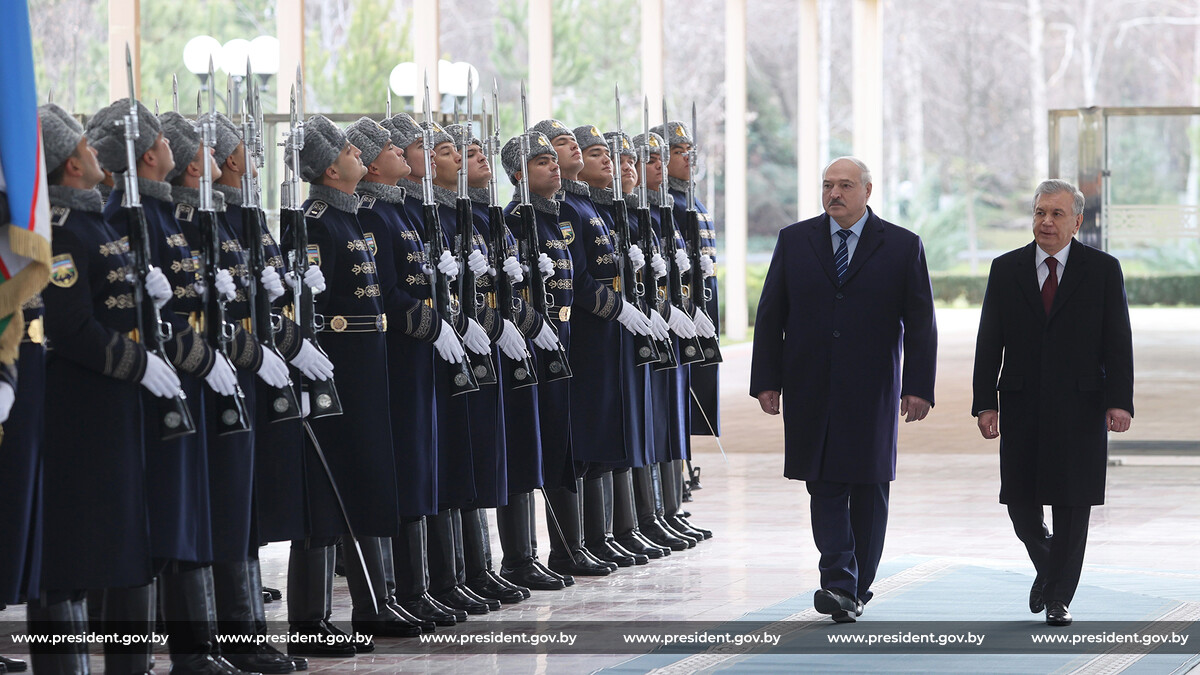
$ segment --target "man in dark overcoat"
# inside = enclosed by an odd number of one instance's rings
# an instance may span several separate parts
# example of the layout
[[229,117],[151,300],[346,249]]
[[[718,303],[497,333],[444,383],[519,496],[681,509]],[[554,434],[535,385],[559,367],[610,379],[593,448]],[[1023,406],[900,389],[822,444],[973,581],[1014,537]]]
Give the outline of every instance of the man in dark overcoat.
[[869,599],[885,537],[890,482],[895,478],[897,443],[897,406],[908,422],[922,420],[933,405],[937,337],[931,287],[921,238],[876,216],[867,206],[872,187],[868,168],[856,158],[842,157],[827,165],[823,178],[823,215],[785,227],[780,233],[757,311],[750,389],[766,413],[779,415],[784,398],[785,477],[807,482],[814,539],[820,554],[821,589],[814,596],[815,608],[839,622],[853,622]]
[[[1025,545],[1037,572],[1029,599],[1030,610],[1038,614],[1045,608],[1047,625],[1069,625],[1072,619],[1068,609],[1080,578],[1091,506],[1103,504],[1107,461],[1107,432],[1126,432],[1133,416],[1133,363],[1130,321],[1120,264],[1114,257],[1072,239],[1081,225],[1085,197],[1072,185],[1059,179],[1042,182],[1034,192],[1033,242],[993,260],[984,299],[975,355],[972,412],[985,439],[1000,438],[1001,502],[1006,504],[1017,535]],[[1044,523],[1043,505],[1052,505],[1053,536]]]

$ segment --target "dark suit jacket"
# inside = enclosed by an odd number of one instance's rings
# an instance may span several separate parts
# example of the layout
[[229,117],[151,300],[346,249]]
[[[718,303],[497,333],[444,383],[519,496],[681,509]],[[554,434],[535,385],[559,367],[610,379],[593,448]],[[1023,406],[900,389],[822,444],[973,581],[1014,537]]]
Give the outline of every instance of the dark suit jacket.
[[772,390],[782,391],[785,428],[785,476],[794,479],[876,484],[894,479],[899,398],[910,393],[933,403],[937,337],[930,280],[920,237],[881,219],[871,212],[842,283],[837,282],[828,214],[786,227],[781,231],[764,285],[756,319],[750,395]]
[[1050,314],[1045,313],[1035,270],[1035,242],[993,260],[983,305],[975,356],[972,415],[992,408],[1000,410],[1001,502],[1081,506],[1103,504],[1107,458],[1106,409],[1119,408],[1133,413],[1133,361],[1130,323],[1120,264],[1115,258],[1076,240],[1072,243]]

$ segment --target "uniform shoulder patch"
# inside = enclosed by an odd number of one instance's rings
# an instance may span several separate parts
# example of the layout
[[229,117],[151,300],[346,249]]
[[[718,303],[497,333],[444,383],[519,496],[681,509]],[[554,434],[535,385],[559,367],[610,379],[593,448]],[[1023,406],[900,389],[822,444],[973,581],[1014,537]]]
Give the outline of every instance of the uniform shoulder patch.
[[377,246],[375,238],[372,232],[364,232],[364,239],[368,248],[373,256],[377,256]]
[[78,279],[78,271],[71,255],[68,253],[52,257],[51,264],[50,281],[56,286],[64,288],[68,288],[74,285]]
[[194,216],[195,210],[191,205],[181,203],[176,205],[175,214],[175,219],[186,222],[191,222]]
[[359,203],[359,209],[373,209],[376,202],[376,197],[371,195],[361,195]]
[[559,228],[565,241],[569,244],[574,241],[575,235],[571,221],[563,221],[559,223]]
[[70,207],[56,206],[51,207],[51,226],[60,226],[64,224],[71,211]]
[[314,200],[309,208],[305,213],[305,217],[317,219],[321,218],[328,208],[328,204],[326,202],[319,200]]
[[310,265],[321,266],[321,259],[319,245],[315,244],[308,244],[306,250],[308,261]]

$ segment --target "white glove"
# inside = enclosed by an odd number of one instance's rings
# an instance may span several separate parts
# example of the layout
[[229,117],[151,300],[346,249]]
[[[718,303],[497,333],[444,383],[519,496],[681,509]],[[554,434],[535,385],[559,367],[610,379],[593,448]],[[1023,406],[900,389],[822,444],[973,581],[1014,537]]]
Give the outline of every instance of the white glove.
[[676,306],[672,306],[669,314],[667,320],[670,329],[682,338],[694,338],[697,334],[697,329],[695,325],[687,316],[683,310]]
[[666,262],[659,253],[653,253],[650,264],[655,280],[666,275]]
[[531,339],[537,347],[547,351],[556,350],[559,345],[559,341],[552,327],[547,323],[543,323],[542,327],[537,335]]
[[466,347],[472,352],[479,355],[491,354],[491,343],[482,327],[473,319],[468,319],[463,341]]
[[326,290],[326,283],[324,275],[319,266],[315,265],[310,265],[305,274],[304,280],[306,285],[311,289],[313,294],[318,294]]
[[554,264],[553,262],[546,253],[539,253],[538,263],[538,267],[542,276],[543,280],[547,280],[554,275]]
[[260,280],[263,289],[268,295],[268,301],[272,303],[286,292],[276,268],[272,266],[268,266],[263,269]]
[[509,256],[502,262],[502,268],[513,284],[519,283],[523,281],[524,275],[520,264],[515,257]]
[[263,358],[262,363],[257,372],[258,375],[264,382],[273,387],[283,387],[288,384],[289,376],[287,367],[282,358],[272,350],[268,349],[262,349]]
[[229,396],[235,394],[237,382],[237,377],[231,364],[223,354],[217,354],[213,367],[205,378],[210,387],[219,394]]
[[694,318],[694,325],[697,333],[701,336],[707,338],[716,337],[716,330],[714,324],[708,316],[697,308]]
[[691,264],[687,253],[682,249],[676,249],[675,256],[675,265],[679,274],[686,273],[691,270]]
[[661,340],[669,339],[669,326],[665,319],[655,310],[650,310],[650,318],[652,325],[652,334],[656,339]]
[[705,254],[700,257],[700,265],[704,277],[710,277],[715,275],[715,265],[711,256]]
[[160,356],[147,352],[147,361],[145,371],[139,383],[155,396],[167,398],[174,397],[180,390],[180,382],[177,375],[167,363]]
[[437,264],[439,271],[446,276],[448,281],[453,281],[457,278],[459,271],[457,260],[452,256],[448,250],[443,250],[440,258]]
[[146,292],[151,298],[156,309],[161,309],[173,295],[173,290],[171,285],[160,268],[152,266],[146,278]]
[[503,331],[501,335],[497,340],[497,343],[502,352],[511,359],[515,360],[519,360],[525,357],[526,353],[526,349],[525,340],[515,325],[510,320],[503,320]]
[[467,265],[476,276],[480,276],[486,272],[494,272],[490,268],[486,257],[478,250],[473,250],[467,259]]
[[301,391],[301,405],[302,417],[307,418],[311,411],[310,394],[306,391]]
[[302,372],[304,376],[311,380],[329,380],[333,375],[334,367],[330,360],[308,340],[304,340],[300,350],[290,363]]
[[232,277],[227,269],[222,268],[217,270],[215,277],[215,286],[217,291],[228,301],[233,301],[236,297],[236,288]]
[[633,267],[633,271],[639,271],[645,264],[645,259],[644,254],[636,244],[631,244],[628,249],[628,258]]
[[634,306],[631,302],[623,302],[621,311],[617,319],[627,330],[636,335],[649,335],[652,333],[651,328],[651,320]]
[[11,412],[12,407],[15,401],[15,391],[11,384],[7,382],[0,382],[0,424],[4,423],[8,418]]
[[437,339],[434,343],[435,348],[442,359],[451,363],[461,363],[465,355],[465,351],[459,341],[457,334],[449,323],[442,319],[441,324],[441,331]]

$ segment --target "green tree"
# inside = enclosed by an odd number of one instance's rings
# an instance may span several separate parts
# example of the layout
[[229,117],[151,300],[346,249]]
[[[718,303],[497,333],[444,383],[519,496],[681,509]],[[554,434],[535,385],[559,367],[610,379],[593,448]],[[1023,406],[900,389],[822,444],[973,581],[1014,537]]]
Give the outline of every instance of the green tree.
[[314,112],[343,113],[382,111],[385,106],[389,75],[397,64],[414,59],[410,38],[411,12],[396,10],[388,0],[357,0],[347,23],[333,16],[307,16],[306,54],[307,100],[306,110]]

